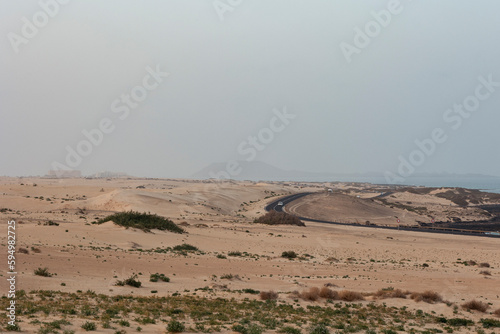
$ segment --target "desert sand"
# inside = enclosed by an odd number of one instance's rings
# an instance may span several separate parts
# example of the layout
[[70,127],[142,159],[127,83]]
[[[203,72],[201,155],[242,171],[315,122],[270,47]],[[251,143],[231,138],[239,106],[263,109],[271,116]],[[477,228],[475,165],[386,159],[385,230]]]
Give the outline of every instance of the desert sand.
[[[318,215],[382,223],[394,221],[394,216],[403,216],[413,223],[423,216],[399,207],[391,208],[369,200],[381,193],[362,185],[348,187],[344,184],[225,182],[219,183],[207,181],[139,179],[75,179],[7,178],[0,178],[0,218],[4,230],[1,235],[2,253],[7,255],[6,223],[9,219],[17,222],[17,289],[28,292],[34,290],[51,290],[74,293],[78,290],[113,296],[122,295],[155,296],[192,295],[195,290],[209,287],[211,291],[196,291],[197,296],[243,299],[259,299],[258,295],[241,294],[233,291],[247,289],[278,292],[280,301],[288,302],[293,292],[328,285],[339,291],[346,289],[367,294],[365,304],[375,299],[368,295],[382,289],[392,288],[415,292],[436,291],[447,303],[432,304],[405,299],[386,299],[374,302],[451,317],[467,318],[477,322],[482,318],[496,318],[489,313],[500,307],[500,239],[375,229],[306,222],[306,227],[292,226],[273,226],[254,224],[253,220],[264,213],[264,205],[282,196],[305,191],[320,192],[316,197],[306,198],[287,209],[293,213],[300,212],[306,216],[318,213],[304,202],[322,202],[330,195],[324,189],[343,190],[336,197],[340,204],[328,207]],[[98,225],[91,223],[113,213],[128,210],[153,213],[169,218],[189,233],[179,234],[154,230],[150,233],[118,226],[111,222]],[[450,201],[430,194],[421,195],[402,192],[392,198],[430,208],[434,215],[448,216],[439,208],[454,205]],[[147,250],[171,247],[185,243],[196,246],[200,251],[186,254],[152,252]],[[454,308],[473,298],[492,305],[486,313]],[[117,280],[129,277],[136,273],[143,284],[140,288],[114,285]],[[163,284],[149,282],[149,274],[163,273],[172,280]],[[40,324],[31,324],[27,317],[19,316],[23,321],[20,327],[26,332],[36,332]],[[165,324],[143,326],[143,333],[165,333]],[[453,207],[463,217],[482,217],[483,212]],[[489,264],[490,275],[479,274],[484,268],[462,263],[469,260]],[[84,332],[80,325],[85,321],[76,315],[68,328],[78,332]],[[47,267],[53,277],[42,277],[34,274],[35,269]],[[325,300],[297,302],[303,305],[327,306]],[[281,257],[284,251],[295,251],[300,257],[292,260]],[[57,315],[37,314],[41,322],[56,319]],[[473,326],[456,328],[454,332],[476,332]],[[3,296],[9,289],[6,280],[2,278],[0,286]],[[115,333],[99,326],[97,332]],[[230,256],[229,252],[241,252],[243,256]],[[7,270],[2,266],[1,274],[5,279]],[[19,253],[19,248],[27,249],[27,254]],[[133,329],[138,325],[131,321]]]

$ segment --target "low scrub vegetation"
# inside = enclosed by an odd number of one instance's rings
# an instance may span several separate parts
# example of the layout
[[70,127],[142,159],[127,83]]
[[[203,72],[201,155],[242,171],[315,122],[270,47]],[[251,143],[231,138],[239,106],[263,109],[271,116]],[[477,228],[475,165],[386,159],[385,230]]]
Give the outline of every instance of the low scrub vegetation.
[[287,225],[306,226],[299,218],[289,214],[282,212],[271,211],[266,214],[260,217],[253,222],[256,223],[270,225]]
[[303,332],[298,328],[297,328],[289,326],[287,326],[280,328],[278,331],[278,333],[287,334],[300,334]]
[[137,279],[138,277],[139,276],[135,274],[124,280],[119,280],[114,284],[117,286],[124,286],[126,285],[138,288],[141,287],[142,283]]
[[160,282],[158,281],[166,282],[170,282],[170,278],[165,276],[164,274],[155,273],[150,275],[150,282]]
[[415,292],[411,293],[410,298],[417,302],[423,302],[432,304],[442,302],[443,300],[441,296],[436,292],[430,291],[429,290],[424,292],[420,293]]
[[339,298],[338,293],[337,291],[332,290],[327,287],[322,287],[319,292],[319,297],[326,299],[335,300]]
[[496,310],[492,313],[496,316],[499,317],[500,317],[500,308]]
[[320,289],[316,287],[312,287],[308,290],[302,291],[299,295],[300,298],[307,301],[316,301],[320,298],[319,295]]
[[40,267],[35,270],[34,269],[34,274],[38,276],[49,277],[53,276],[52,275],[48,270],[48,268],[47,267],[43,268],[40,268]]
[[88,322],[88,321],[86,322],[80,327],[86,331],[95,331],[97,329],[97,325],[93,322]]
[[235,257],[241,257],[243,254],[239,251],[230,251],[229,253],[228,251],[228,256]]
[[168,324],[167,329],[168,332],[173,333],[179,333],[184,332],[185,328],[185,326],[184,324],[180,322],[175,320],[171,320]]
[[196,247],[192,245],[188,244],[181,244],[183,245],[178,245],[173,247],[173,251],[182,252],[193,252],[198,251],[200,250]]
[[236,275],[230,274],[224,274],[220,276],[220,279],[233,280],[241,280],[240,276],[237,273]]
[[475,300],[471,300],[471,301],[465,303],[461,305],[463,309],[470,310],[468,311],[473,310],[485,313],[486,311],[489,307],[489,305],[480,301]]
[[[85,325],[85,330],[113,329],[123,333],[112,326],[127,327],[126,332],[134,332],[135,322],[140,325],[143,332],[151,332],[158,329],[159,324],[165,323],[169,332],[187,331],[201,333],[218,333],[233,330],[243,334],[257,334],[265,332],[276,332],[288,334],[314,333],[321,334],[327,331],[331,333],[416,333],[423,329],[431,327],[436,330],[421,333],[444,333],[456,326],[475,325],[475,329],[490,328],[488,334],[497,327],[496,319],[483,320],[473,324],[471,320],[467,321],[447,319],[419,310],[415,312],[403,307],[389,307],[382,303],[329,302],[306,307],[297,306],[284,300],[277,302],[268,299],[264,300],[227,298],[206,298],[189,294],[182,295],[176,294],[161,297],[155,296],[150,297],[127,295],[117,295],[109,296],[89,291],[66,292],[43,290],[26,292],[19,290],[16,300],[16,305],[24,321],[46,319],[49,314],[51,322],[68,319],[80,325],[85,322],[93,323]],[[0,302],[0,309],[6,309],[11,301],[4,297]],[[312,292],[318,294],[319,298],[328,294],[328,290],[319,289]],[[38,325],[41,333],[46,330],[47,324],[39,320]],[[7,323],[3,322],[0,326],[0,332],[5,332]],[[58,329],[52,332],[63,332]],[[180,320],[184,323],[174,323]],[[29,332],[39,332],[35,329]],[[72,332],[68,327],[67,333]]]
[[500,328],[500,322],[499,320],[491,319],[481,319],[480,321],[484,328]]
[[298,256],[296,252],[292,251],[284,251],[281,256],[281,257],[289,259],[294,259],[298,257],[296,256]]
[[338,296],[339,300],[350,302],[355,301],[361,301],[365,299],[363,295],[361,293],[353,291],[345,290],[338,292]]
[[336,291],[332,290],[327,287],[323,287],[320,289],[316,287],[312,287],[308,290],[305,290],[299,293],[297,292],[292,293],[292,297],[297,297],[302,299],[306,301],[316,301],[321,298],[331,300],[337,300],[350,302],[357,301],[361,301],[365,299],[363,295],[358,292],[348,290]]
[[440,323],[444,323],[455,327],[470,326],[474,324],[475,323],[471,320],[463,318],[455,318],[447,319],[443,317],[442,317],[438,319],[439,324]]
[[319,324],[312,326],[309,331],[310,334],[329,334],[330,332],[328,328],[325,324]]
[[168,231],[180,234],[185,233],[185,231],[170,220],[155,214],[143,213],[131,211],[126,212],[118,213],[106,217],[97,221],[96,224],[102,224],[109,221],[113,221],[116,224],[128,228],[136,228],[142,230],[149,233],[152,229],[156,229],[164,231]]
[[272,291],[263,291],[261,292],[260,293],[260,299],[263,300],[274,300],[278,299],[278,294],[276,292]]
[[382,289],[376,292],[374,295],[375,298],[378,299],[397,298],[406,299],[407,295],[411,294],[410,293],[409,291],[403,292],[402,290],[398,289],[389,288],[387,289]]

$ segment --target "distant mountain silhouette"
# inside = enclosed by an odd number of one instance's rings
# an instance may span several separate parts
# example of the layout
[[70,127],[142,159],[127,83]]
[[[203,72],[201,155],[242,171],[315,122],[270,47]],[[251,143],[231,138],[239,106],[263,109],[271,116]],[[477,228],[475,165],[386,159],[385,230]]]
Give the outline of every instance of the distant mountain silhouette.
[[[295,181],[318,182],[332,182],[336,181],[347,182],[365,182],[383,184],[387,183],[382,172],[352,173],[304,172],[306,171],[288,170],[282,169],[260,161],[246,162],[248,161],[237,161],[238,165],[227,168],[227,163],[214,163],[193,174],[192,178],[199,179],[222,178],[229,178],[235,180],[270,181]],[[421,184],[422,179],[433,180],[439,183],[440,180],[453,184],[453,180],[480,180],[496,182],[500,182],[500,177],[478,174],[429,173],[415,173],[404,181],[405,184]]]
[[234,167],[232,171],[239,171],[239,173],[230,174],[231,170],[227,168],[227,163],[215,163],[208,166],[191,176],[196,179],[227,178],[229,174],[231,179],[236,180],[269,181],[307,181],[311,182],[336,181],[339,177],[343,178],[348,177],[358,177],[362,176],[367,177],[371,176],[376,177],[381,175],[380,173],[352,174],[326,173],[320,173],[281,169],[261,161],[245,162],[247,161],[238,161],[238,167]]

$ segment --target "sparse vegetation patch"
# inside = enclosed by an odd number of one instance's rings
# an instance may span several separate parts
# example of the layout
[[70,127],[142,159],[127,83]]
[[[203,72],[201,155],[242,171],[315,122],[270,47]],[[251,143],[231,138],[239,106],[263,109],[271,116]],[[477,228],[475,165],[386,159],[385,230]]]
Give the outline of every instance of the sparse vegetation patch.
[[46,277],[50,277],[53,275],[49,272],[47,267],[43,268],[38,267],[34,272],[35,275],[40,276]]
[[170,278],[165,276],[164,274],[155,273],[150,275],[150,282],[160,282],[158,281],[166,282],[170,282]]
[[306,226],[299,218],[284,212],[271,211],[266,214],[260,217],[253,222],[256,223],[270,225],[287,225]]
[[153,229],[156,229],[164,231],[168,231],[180,234],[185,233],[185,231],[170,220],[155,214],[143,213],[131,211],[126,212],[118,213],[106,217],[97,221],[96,224],[102,224],[109,221],[113,221],[116,224],[128,228],[136,228],[148,232]]
[[138,278],[138,275],[135,274],[124,280],[119,280],[114,284],[117,286],[124,286],[126,285],[138,288],[140,288],[142,284],[137,278]]
[[489,308],[489,305],[483,302],[475,300],[471,300],[471,301],[465,303],[461,305],[463,309],[470,310],[474,310],[485,313],[484,312]]

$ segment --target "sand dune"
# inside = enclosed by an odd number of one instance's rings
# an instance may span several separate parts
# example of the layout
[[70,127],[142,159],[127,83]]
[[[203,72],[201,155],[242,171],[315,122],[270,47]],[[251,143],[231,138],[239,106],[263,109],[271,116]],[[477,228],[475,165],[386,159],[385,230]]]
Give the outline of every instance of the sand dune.
[[[188,180],[74,180],[20,179],[1,178],[0,182],[1,208],[11,209],[0,213],[0,220],[15,219],[18,223],[18,246],[28,249],[30,254],[18,254],[19,288],[27,291],[40,289],[72,292],[89,289],[97,293],[116,295],[128,294],[150,296],[152,290],[157,290],[157,296],[167,296],[177,293],[189,295],[195,290],[208,286],[215,289],[212,295],[207,292],[196,292],[201,295],[243,299],[257,296],[233,293],[218,287],[225,286],[230,290],[253,289],[279,291],[283,300],[293,291],[332,283],[339,289],[349,289],[366,293],[389,287],[415,291],[434,290],[452,303],[459,304],[465,300],[476,298],[500,308],[500,248],[498,239],[372,229],[349,226],[333,226],[307,222],[306,227],[257,225],[252,223],[253,218],[263,213],[264,205],[282,195],[303,191],[324,191],[294,204],[286,209],[296,213],[384,223],[395,215],[404,216],[403,210],[352,195],[327,193],[323,190],[336,184],[291,184],[280,183],[226,182],[221,185]],[[92,222],[113,212],[125,210],[157,213],[185,226],[188,234],[177,234],[155,230],[151,233],[120,227],[111,222],[95,226]],[[460,311],[458,315],[453,315],[453,308],[442,304],[416,303],[410,299],[398,300],[384,300],[388,305],[452,316],[466,317],[477,320],[485,315]],[[175,252],[157,253],[148,250],[171,247],[185,243],[196,246],[201,251],[183,255]],[[138,272],[143,285],[140,289],[115,286],[116,281],[127,277]],[[172,279],[167,285],[149,282],[149,274],[163,272]],[[467,260],[490,263],[490,276],[480,275],[480,267],[462,264]],[[34,276],[33,271],[39,267],[46,267],[57,276],[47,277]],[[292,250],[297,253],[301,259],[288,260],[281,257],[282,252]],[[430,194],[425,200],[437,207],[445,203],[441,199],[433,203]],[[417,220],[419,215],[406,212],[406,218]],[[221,279],[226,274],[238,275],[238,279]],[[44,226],[47,220],[58,222],[59,226]],[[0,280],[0,289],[6,291],[6,280]],[[147,327],[144,332],[156,332],[158,327]],[[234,251],[242,252],[243,256],[229,256]],[[323,207],[323,212],[314,212],[313,207]],[[411,199],[407,193],[398,198]],[[2,234],[2,244],[6,245],[6,237]]]

